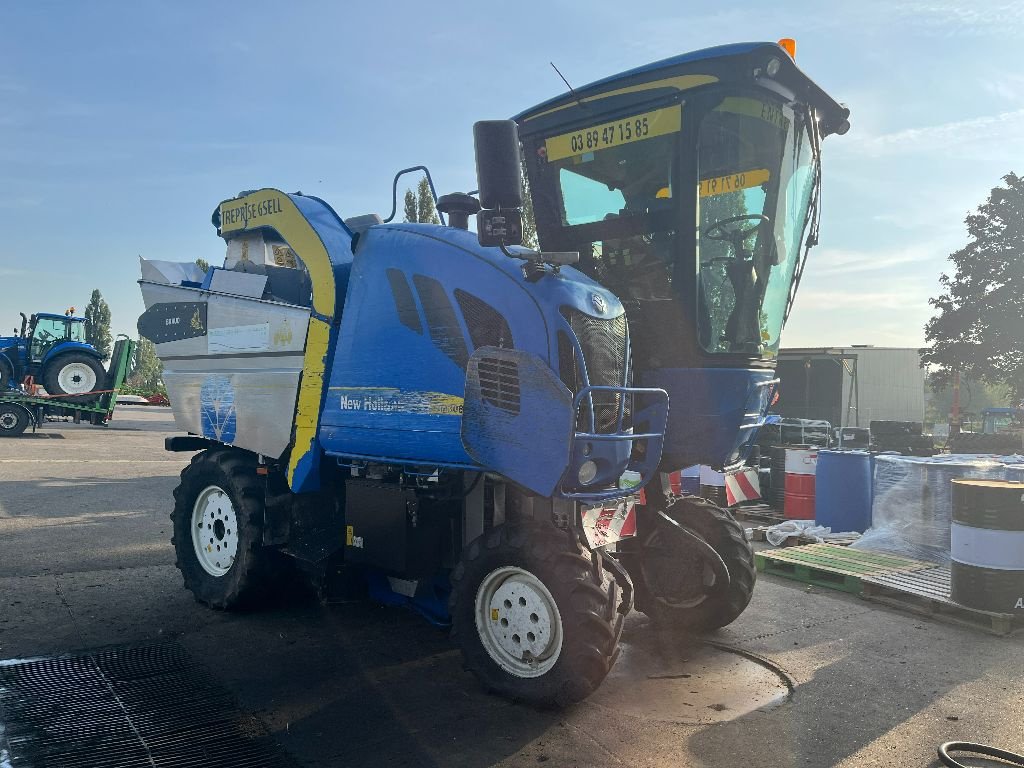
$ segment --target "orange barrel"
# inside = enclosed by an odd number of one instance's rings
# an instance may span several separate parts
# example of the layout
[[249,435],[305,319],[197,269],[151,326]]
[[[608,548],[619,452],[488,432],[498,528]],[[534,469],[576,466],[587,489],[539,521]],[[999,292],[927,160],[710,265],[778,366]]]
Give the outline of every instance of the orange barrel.
[[785,459],[785,481],[784,514],[787,519],[806,519],[813,520],[815,516],[815,476],[818,453],[817,449],[795,448],[787,448]]

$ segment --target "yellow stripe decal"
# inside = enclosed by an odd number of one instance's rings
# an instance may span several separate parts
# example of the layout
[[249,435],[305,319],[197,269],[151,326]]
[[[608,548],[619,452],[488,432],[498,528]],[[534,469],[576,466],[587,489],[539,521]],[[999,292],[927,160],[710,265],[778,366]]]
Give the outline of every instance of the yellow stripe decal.
[[[680,91],[718,82],[718,77],[707,75],[683,75],[613,90],[582,99],[582,102],[587,103],[619,95],[657,89],[670,88]],[[577,106],[576,100],[524,118],[524,122],[565,109]]]
[[277,189],[260,189],[240,198],[222,202],[220,206],[221,232],[225,236],[266,227],[274,229],[302,259],[312,279],[312,309],[324,318],[310,317],[304,355],[303,371],[298,393],[294,421],[294,440],[288,465],[288,482],[293,485],[297,466],[314,448],[324,383],[327,350],[330,338],[330,326],[335,310],[336,294],[333,270],[329,255],[319,236],[289,196]]
[[700,197],[710,197],[759,186],[770,181],[770,172],[766,169],[756,169],[748,171],[700,180],[699,191]]
[[224,202],[220,204],[221,233],[227,235],[267,227],[273,228],[300,257],[308,269],[313,285],[313,309],[319,314],[333,318],[336,298],[332,265],[326,250],[318,235],[287,194],[275,189],[262,189],[242,197]]
[[546,139],[545,144],[547,162],[553,162],[570,157],[578,156],[677,132],[681,126],[681,105],[672,106],[588,127]]

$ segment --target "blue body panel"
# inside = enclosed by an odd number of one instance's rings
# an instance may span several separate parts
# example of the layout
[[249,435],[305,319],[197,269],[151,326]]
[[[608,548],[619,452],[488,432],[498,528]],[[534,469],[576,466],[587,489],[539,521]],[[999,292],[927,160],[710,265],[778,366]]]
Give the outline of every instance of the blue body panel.
[[[624,311],[616,297],[578,271],[568,268],[530,284],[524,279],[520,261],[506,257],[497,248],[481,248],[474,233],[453,228],[419,224],[373,226],[363,234],[356,249],[321,422],[321,445],[330,455],[370,457],[453,466],[476,465],[462,446],[461,415],[466,382],[465,361],[459,364],[459,354],[470,355],[475,350],[455,290],[470,294],[496,310],[507,322],[515,349],[534,354],[556,370],[557,330],[569,328],[558,312],[565,305],[593,315],[592,294],[601,295],[609,317]],[[425,280],[440,283],[457,322],[456,328],[431,331],[422,290]],[[416,320],[401,321],[387,270],[399,269],[415,301]]]
[[743,461],[769,407],[774,390],[775,373],[771,370],[755,369],[702,368],[698,369],[656,369],[637,374],[641,385],[663,389],[668,393],[671,404],[663,454],[663,467],[670,470],[699,463],[728,468]]
[[70,352],[78,352],[87,354],[101,361],[102,355],[97,349],[90,345],[85,343],[74,341],[66,341],[58,344],[47,351],[40,364],[41,368],[46,366],[56,356]]

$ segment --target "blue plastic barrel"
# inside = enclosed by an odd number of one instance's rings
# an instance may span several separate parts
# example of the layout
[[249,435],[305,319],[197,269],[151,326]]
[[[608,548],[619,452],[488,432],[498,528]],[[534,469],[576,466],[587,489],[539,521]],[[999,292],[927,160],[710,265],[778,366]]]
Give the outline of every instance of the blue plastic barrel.
[[862,451],[843,451],[821,450],[817,455],[815,517],[818,525],[829,526],[833,532],[863,532],[871,526],[872,477],[870,453]]

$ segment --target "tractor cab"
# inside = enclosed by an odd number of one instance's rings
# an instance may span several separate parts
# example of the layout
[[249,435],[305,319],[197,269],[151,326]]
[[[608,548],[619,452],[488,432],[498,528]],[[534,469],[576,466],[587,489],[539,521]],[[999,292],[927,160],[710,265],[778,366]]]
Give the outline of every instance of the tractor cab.
[[45,313],[31,315],[25,337],[29,339],[28,357],[33,362],[41,362],[48,352],[59,343],[70,341],[86,345],[85,318]]
[[726,468],[741,462],[770,402],[781,332],[793,298],[807,247],[815,242],[821,138],[848,130],[847,112],[797,68],[788,48],[768,43],[748,43],[704,50],[649,65],[575,90],[517,116],[540,243],[545,250],[580,252],[579,267],[622,299],[629,319],[635,385],[666,389],[671,403],[664,464],[670,469],[700,462]]

